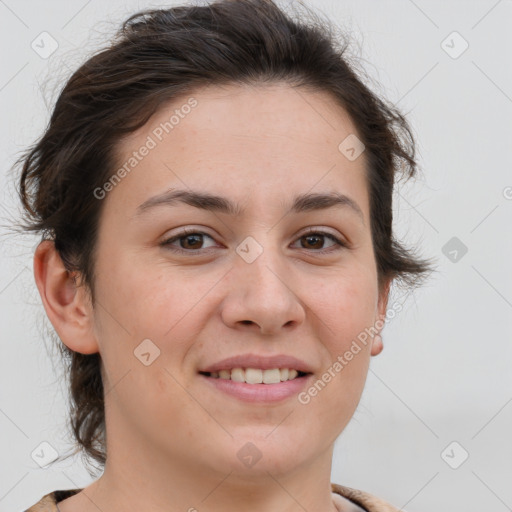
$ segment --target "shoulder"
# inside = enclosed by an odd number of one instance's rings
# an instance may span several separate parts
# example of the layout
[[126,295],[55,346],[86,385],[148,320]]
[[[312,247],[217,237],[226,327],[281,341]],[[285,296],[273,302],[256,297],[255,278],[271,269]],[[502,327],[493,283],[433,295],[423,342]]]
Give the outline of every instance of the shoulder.
[[57,490],[49,493],[45,495],[36,503],[23,512],[58,512],[57,503],[81,491],[83,489],[72,489],[70,490]]
[[381,499],[363,491],[332,483],[332,492],[339,494],[361,507],[368,512],[399,512],[399,509]]

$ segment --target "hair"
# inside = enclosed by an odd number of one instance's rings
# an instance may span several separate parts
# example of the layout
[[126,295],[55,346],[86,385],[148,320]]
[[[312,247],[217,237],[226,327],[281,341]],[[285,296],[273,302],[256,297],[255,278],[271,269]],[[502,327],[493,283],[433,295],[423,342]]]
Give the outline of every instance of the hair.
[[[392,230],[392,199],[395,182],[400,174],[408,179],[417,173],[414,136],[404,116],[393,106],[373,93],[358,76],[347,55],[348,41],[337,37],[335,26],[311,13],[303,19],[295,19],[284,11],[272,0],[220,0],[204,6],[193,5],[142,11],[131,16],[121,25],[110,45],[91,57],[73,73],[59,94],[45,132],[15,163],[21,170],[18,190],[23,207],[23,230],[41,233],[43,240],[52,240],[70,275],[79,275],[94,301],[94,263],[99,221],[103,203],[93,192],[111,179],[116,167],[115,145],[125,136],[143,126],[164,104],[206,86],[271,84],[278,83],[328,93],[348,113],[365,148],[366,168],[370,207],[371,229],[379,286],[393,279],[408,287],[417,287],[432,269],[429,260],[420,259],[395,239]],[[71,407],[68,419],[79,451],[104,466],[106,458],[104,394],[100,354],[78,354],[60,343],[61,354],[67,362]]]

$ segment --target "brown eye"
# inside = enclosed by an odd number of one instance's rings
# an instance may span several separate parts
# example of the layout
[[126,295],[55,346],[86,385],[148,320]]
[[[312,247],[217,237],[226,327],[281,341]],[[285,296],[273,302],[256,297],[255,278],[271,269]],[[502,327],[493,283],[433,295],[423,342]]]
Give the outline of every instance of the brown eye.
[[[311,231],[301,236],[298,240],[300,240],[301,244],[300,248],[304,249],[308,249],[319,253],[335,251],[343,247],[347,247],[348,245],[330,233]],[[326,248],[324,247],[325,239],[331,240],[332,244]]]
[[186,249],[196,249],[201,248],[200,245],[202,245],[203,240],[202,239],[202,235],[198,233],[199,234],[192,234],[184,236],[179,238],[181,248]]
[[301,237],[301,241],[306,241],[302,245],[303,248],[305,248],[322,249],[323,241],[323,236],[325,235],[308,235]]
[[[206,233],[190,230],[183,232],[163,241],[160,245],[168,249],[178,252],[199,252],[200,249],[204,249],[205,239],[207,238],[213,241],[213,238]],[[211,245],[205,248],[213,247]]]

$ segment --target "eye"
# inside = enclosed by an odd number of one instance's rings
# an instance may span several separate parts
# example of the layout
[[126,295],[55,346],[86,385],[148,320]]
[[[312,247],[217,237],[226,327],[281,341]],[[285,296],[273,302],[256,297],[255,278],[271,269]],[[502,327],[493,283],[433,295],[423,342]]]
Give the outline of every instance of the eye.
[[[191,230],[185,230],[179,234],[163,241],[160,245],[178,252],[197,252],[197,249],[203,249],[204,237],[206,237],[212,240],[214,238],[203,232]],[[178,241],[179,246],[173,245]]]
[[[347,247],[346,243],[342,241],[332,234],[328,232],[316,230],[312,228],[305,233],[297,240],[301,242],[301,248],[310,249],[314,249],[314,252],[326,253],[338,250],[343,247]],[[328,249],[321,247],[324,243],[326,239],[331,240],[332,244]]]

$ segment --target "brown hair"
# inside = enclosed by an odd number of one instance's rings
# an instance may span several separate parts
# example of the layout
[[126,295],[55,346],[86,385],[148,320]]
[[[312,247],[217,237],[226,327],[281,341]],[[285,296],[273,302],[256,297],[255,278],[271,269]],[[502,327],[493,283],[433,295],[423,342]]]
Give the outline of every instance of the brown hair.
[[[329,22],[310,13],[309,19],[295,20],[270,0],[220,0],[205,6],[185,6],[139,12],[126,20],[110,45],[89,58],[68,80],[58,97],[45,133],[14,165],[22,164],[19,192],[25,211],[23,229],[42,233],[42,238],[52,240],[68,270],[79,275],[89,290],[94,305],[94,254],[102,203],[93,192],[109,180],[115,169],[115,145],[124,136],[143,126],[163,104],[205,85],[273,83],[278,82],[329,93],[349,114],[365,147],[370,204],[371,229],[380,286],[391,278],[408,287],[418,286],[431,269],[429,260],[418,259],[394,238],[392,231],[392,195],[395,182],[400,173],[408,179],[416,174],[415,144],[411,129],[400,112],[373,93],[357,75],[346,54],[349,45]],[[71,408],[70,421],[78,449],[104,466],[106,458],[104,395],[100,354],[89,355],[73,352],[60,342],[61,352],[69,364]]]

